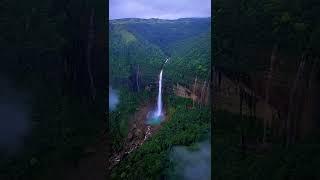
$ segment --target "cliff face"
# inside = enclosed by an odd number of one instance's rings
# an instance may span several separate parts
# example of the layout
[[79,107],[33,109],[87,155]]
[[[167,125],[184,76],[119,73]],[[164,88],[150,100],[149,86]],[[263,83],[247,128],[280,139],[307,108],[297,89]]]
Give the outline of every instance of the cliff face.
[[207,105],[210,103],[210,84],[206,81],[200,81],[196,78],[194,81],[194,83],[188,87],[180,85],[180,84],[173,85],[173,91],[176,96],[178,96],[191,99],[196,103],[200,104]]
[[[317,113],[315,110],[316,104],[319,101],[313,99],[318,97],[316,92],[319,87],[319,81],[317,77],[319,76],[319,68],[317,58],[308,52],[299,57],[292,57],[286,56],[284,52],[278,51],[270,50],[269,59],[269,63],[265,63],[265,67],[258,71],[252,72],[245,75],[236,72],[219,69],[214,73],[214,103],[216,109],[221,109],[236,113],[241,113],[246,116],[252,110],[246,110],[252,108],[257,117],[265,120],[264,124],[273,131],[277,132],[278,136],[285,136],[287,143],[293,143],[297,140],[303,139],[315,131],[314,125],[317,123],[316,117]],[[248,97],[253,98],[254,107],[246,99]],[[260,53],[256,58],[262,57]],[[241,98],[244,98],[243,104]],[[267,57],[262,58],[266,59]]]
[[[230,78],[221,71],[217,70],[214,75],[213,83],[214,91],[214,108],[217,110],[225,110],[234,113],[240,113],[240,107],[242,110],[242,115],[250,116],[251,111],[254,109],[256,116],[261,119],[266,119],[270,122],[272,121],[272,117],[277,113],[277,109],[270,104],[266,103],[263,97],[258,94],[252,89],[250,88],[242,82]],[[264,112],[267,111],[267,113]]]

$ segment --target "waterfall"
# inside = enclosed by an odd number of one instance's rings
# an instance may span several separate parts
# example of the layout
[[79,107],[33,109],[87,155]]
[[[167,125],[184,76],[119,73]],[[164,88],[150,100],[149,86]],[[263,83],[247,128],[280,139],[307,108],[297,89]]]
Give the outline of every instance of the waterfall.
[[159,85],[158,94],[157,105],[156,116],[159,117],[162,113],[162,76],[163,70],[161,69],[159,77]]
[[163,110],[162,93],[162,82],[163,72],[163,68],[165,64],[169,59],[167,58],[165,62],[163,64],[161,68],[160,75],[159,73],[158,90],[157,103],[155,108],[147,114],[147,124],[152,125],[159,125],[162,121],[164,118]]
[[167,58],[162,66],[162,68],[159,75],[159,80],[158,85],[159,83],[158,92],[157,107],[156,111],[154,115],[156,117],[160,117],[162,114],[162,80],[163,68],[165,64],[166,64],[169,59],[170,58]]

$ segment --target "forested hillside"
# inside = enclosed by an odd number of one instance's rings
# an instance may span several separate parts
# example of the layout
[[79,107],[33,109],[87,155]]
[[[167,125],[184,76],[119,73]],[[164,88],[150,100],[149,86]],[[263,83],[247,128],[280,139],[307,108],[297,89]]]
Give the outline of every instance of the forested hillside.
[[169,45],[191,37],[197,36],[202,33],[206,33],[211,26],[210,22],[210,18],[183,18],[175,20],[153,19],[141,19],[127,18],[129,19],[111,20],[111,23],[115,24],[119,24],[126,25],[127,29],[134,34],[141,38],[143,38],[159,47],[168,55],[172,50]]
[[[141,81],[146,85],[155,81],[160,69],[166,58],[170,58],[166,68],[168,82],[181,82],[192,81],[197,75],[202,79],[208,79],[210,71],[210,65],[211,59],[210,55],[211,51],[210,46],[211,18],[187,18],[185,19],[172,20],[152,19],[128,19],[110,20],[109,24],[110,52],[110,73],[111,81],[124,79],[139,72],[141,73]],[[190,71],[193,67],[197,68],[196,71]],[[185,74],[187,72],[192,74]]]
[[114,86],[120,79],[120,82],[126,80],[133,73],[139,69],[143,74],[143,80],[146,85],[146,82],[151,82],[156,80],[156,75],[160,69],[163,62],[159,59],[165,60],[165,56],[160,48],[145,40],[139,38],[126,29],[123,25],[116,25],[111,23],[109,27],[109,51],[110,55],[109,62],[109,75],[110,81]]
[[[187,38],[176,43],[170,44],[169,47],[172,51],[171,62],[167,66],[167,72],[169,79],[168,81],[172,83],[178,82],[182,84],[190,84],[190,80],[194,79],[196,77],[202,80],[210,80],[211,72],[211,30],[208,32],[200,34],[196,37]],[[179,67],[178,69],[175,67]]]

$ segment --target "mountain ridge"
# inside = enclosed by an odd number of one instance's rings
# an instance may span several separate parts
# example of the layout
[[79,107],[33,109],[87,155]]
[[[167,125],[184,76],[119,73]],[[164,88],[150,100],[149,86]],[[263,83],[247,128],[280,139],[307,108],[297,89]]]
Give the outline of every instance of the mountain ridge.
[[[130,18],[109,21],[109,38],[111,43],[109,47],[110,51],[111,67],[114,67],[111,75],[125,78],[134,72],[133,67],[139,67],[145,79],[149,79],[145,83],[156,80],[159,69],[163,60],[167,57],[173,57],[168,63],[166,69],[168,82],[173,83],[185,83],[190,82],[193,78],[197,77],[204,80],[209,72],[211,59],[211,51],[204,50],[210,48],[211,34],[211,17],[206,18],[183,18],[176,20],[148,19]],[[119,72],[124,72],[121,76]],[[119,63],[122,64],[120,69]]]

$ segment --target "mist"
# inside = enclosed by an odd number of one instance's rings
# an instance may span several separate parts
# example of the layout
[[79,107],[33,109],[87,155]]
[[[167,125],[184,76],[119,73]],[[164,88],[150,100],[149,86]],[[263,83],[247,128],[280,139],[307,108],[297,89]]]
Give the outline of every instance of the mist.
[[7,154],[13,154],[19,151],[23,144],[24,138],[29,132],[31,124],[30,115],[30,108],[28,104],[27,97],[24,93],[18,91],[14,88],[12,86],[8,80],[0,78],[0,152]]
[[110,85],[109,92],[109,111],[114,111],[116,108],[119,102],[119,98],[118,93],[116,90],[112,89],[112,88]]
[[211,145],[209,141],[210,140],[208,140],[196,144],[196,149],[194,150],[190,150],[190,147],[182,146],[178,146],[173,148],[170,154],[170,160],[173,162],[174,166],[174,175],[176,178],[188,180],[207,180],[211,179]]

